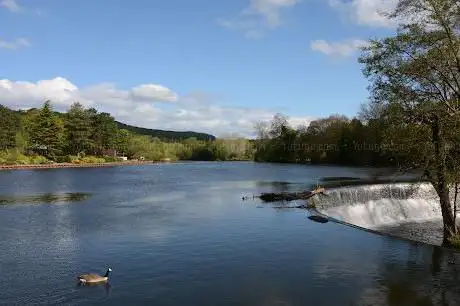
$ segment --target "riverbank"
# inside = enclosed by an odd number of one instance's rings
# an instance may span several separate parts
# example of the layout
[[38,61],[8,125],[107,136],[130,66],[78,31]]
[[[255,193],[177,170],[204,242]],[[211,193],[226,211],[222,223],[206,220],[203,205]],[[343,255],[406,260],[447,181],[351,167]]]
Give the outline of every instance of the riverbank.
[[229,162],[252,162],[249,160],[209,161],[182,160],[172,160],[170,161],[124,161],[116,162],[94,163],[61,163],[39,164],[31,164],[9,165],[0,165],[0,171],[4,170],[5,171],[16,170],[39,169],[69,168],[83,168],[104,167],[127,166],[144,165],[163,164],[192,163],[207,162],[205,163],[214,162],[218,162],[222,163]]
[[84,163],[80,164],[74,163],[63,163],[41,164],[35,164],[13,165],[0,165],[0,171],[4,170],[17,170],[40,169],[44,169],[67,168],[84,168],[107,167],[124,166],[145,165],[149,165],[158,164],[164,162],[144,161],[123,161],[121,162],[117,162],[95,163]]

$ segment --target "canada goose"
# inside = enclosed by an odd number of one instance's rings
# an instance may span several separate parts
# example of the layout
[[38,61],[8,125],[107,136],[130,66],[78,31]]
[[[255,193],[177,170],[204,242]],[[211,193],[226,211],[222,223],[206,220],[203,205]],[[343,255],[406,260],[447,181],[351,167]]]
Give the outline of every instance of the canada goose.
[[97,274],[84,274],[77,277],[80,283],[85,283],[91,284],[100,283],[104,283],[108,281],[109,275],[112,270],[111,268],[108,268],[104,276],[101,276]]

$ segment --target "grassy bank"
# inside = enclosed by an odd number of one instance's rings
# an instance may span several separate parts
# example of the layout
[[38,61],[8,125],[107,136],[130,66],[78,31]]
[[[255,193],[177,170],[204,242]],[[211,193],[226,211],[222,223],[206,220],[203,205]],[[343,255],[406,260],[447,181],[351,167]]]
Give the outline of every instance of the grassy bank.
[[17,151],[12,150],[10,151],[6,151],[0,152],[0,170],[31,169],[56,168],[96,167],[129,165],[151,164],[155,161],[140,161],[136,160],[124,161],[120,158],[108,156],[101,157],[91,156],[71,156],[71,155],[59,157],[56,161],[50,160],[43,156],[39,155],[25,155]]
[[7,151],[0,151],[0,165],[8,166],[21,165],[43,165],[60,163],[81,164],[94,164],[112,162],[120,162],[123,160],[117,157],[105,156],[101,157],[91,156],[75,156],[69,155],[57,157],[56,160],[51,160],[41,155],[35,154],[30,155],[26,155],[22,153],[18,150],[9,150]]

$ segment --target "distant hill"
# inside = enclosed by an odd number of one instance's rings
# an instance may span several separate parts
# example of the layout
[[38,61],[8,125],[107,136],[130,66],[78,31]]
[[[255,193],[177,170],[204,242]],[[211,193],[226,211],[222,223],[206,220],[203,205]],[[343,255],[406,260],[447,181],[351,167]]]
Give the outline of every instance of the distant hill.
[[189,131],[172,131],[153,129],[143,128],[129,125],[116,121],[116,123],[119,129],[124,129],[136,134],[141,135],[145,135],[159,138],[159,139],[164,141],[173,140],[181,140],[194,137],[198,140],[204,140],[208,141],[217,139],[212,135],[204,133]]

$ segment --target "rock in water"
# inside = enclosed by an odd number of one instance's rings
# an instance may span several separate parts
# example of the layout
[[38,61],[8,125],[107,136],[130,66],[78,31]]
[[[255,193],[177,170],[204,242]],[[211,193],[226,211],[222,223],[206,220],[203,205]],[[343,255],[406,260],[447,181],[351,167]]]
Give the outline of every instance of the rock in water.
[[329,221],[328,218],[321,216],[316,215],[312,215],[308,217],[310,220],[321,223],[327,223]]

